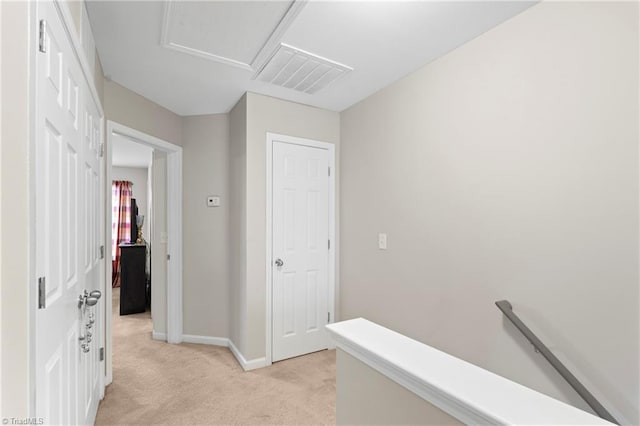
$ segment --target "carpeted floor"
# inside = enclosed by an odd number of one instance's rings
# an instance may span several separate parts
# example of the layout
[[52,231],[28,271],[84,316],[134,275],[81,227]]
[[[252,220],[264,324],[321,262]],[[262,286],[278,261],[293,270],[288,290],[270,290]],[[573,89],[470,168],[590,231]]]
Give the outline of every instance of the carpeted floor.
[[113,312],[113,383],[107,388],[104,400],[99,404],[96,425],[124,424],[335,424],[335,351],[324,351],[276,363],[266,368],[244,372],[227,348],[206,345],[188,344],[173,345],[151,339],[152,326],[149,313],[123,316],[118,315],[119,289],[114,289]]

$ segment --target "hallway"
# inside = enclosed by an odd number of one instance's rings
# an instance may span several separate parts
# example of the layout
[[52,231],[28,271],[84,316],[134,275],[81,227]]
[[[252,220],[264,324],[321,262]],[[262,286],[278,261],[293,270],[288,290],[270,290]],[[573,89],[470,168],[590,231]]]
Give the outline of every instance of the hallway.
[[172,345],[151,339],[151,323],[149,313],[118,316],[118,291],[114,288],[113,307],[113,382],[106,390],[105,398],[100,404],[96,420],[97,425],[122,424],[335,424],[335,351],[325,351],[277,363],[270,367],[244,373],[228,348],[193,344]]

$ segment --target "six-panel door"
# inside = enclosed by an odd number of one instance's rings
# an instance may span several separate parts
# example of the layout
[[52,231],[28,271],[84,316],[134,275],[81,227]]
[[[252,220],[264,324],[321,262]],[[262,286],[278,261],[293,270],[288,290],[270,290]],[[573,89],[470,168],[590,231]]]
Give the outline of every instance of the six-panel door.
[[328,321],[329,209],[329,152],[325,149],[274,141],[273,146],[273,209],[272,218],[273,222],[272,275],[273,279],[272,310],[272,360],[276,361],[328,348],[328,342],[324,327]]
[[[57,7],[51,0],[37,3],[37,18],[44,32],[43,47],[36,53],[35,184],[35,273],[43,290],[36,315],[36,417],[43,417],[45,424],[80,424],[93,423],[100,394],[99,329],[102,299],[95,307],[78,307],[79,295],[100,288],[100,211],[101,166],[100,149],[102,120],[65,30]],[[91,312],[95,321],[91,328],[86,328]]]

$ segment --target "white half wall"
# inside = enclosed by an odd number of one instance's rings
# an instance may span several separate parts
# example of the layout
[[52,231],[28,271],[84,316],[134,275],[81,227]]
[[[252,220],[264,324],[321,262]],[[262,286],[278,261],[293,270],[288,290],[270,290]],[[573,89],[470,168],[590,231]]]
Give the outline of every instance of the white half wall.
[[437,407],[360,361],[341,349],[336,349],[336,425],[460,425],[464,424]]

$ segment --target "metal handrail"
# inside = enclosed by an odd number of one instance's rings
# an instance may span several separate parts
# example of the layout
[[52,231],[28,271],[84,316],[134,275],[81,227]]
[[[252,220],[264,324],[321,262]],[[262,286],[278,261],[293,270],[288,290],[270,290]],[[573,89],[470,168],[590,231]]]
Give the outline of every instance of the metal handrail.
[[521,320],[513,311],[512,306],[509,301],[505,300],[494,302],[502,312],[528,340],[534,347],[540,353],[583,399],[596,413],[599,417],[616,424],[620,424],[570,371],[566,367],[549,349]]

